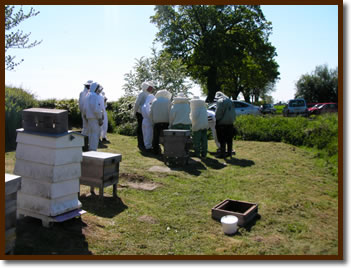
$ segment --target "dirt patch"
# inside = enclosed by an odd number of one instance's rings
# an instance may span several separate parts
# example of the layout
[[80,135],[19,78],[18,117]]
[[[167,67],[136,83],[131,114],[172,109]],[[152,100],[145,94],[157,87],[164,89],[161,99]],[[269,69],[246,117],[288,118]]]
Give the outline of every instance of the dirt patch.
[[157,222],[157,220],[152,217],[147,215],[142,215],[144,216],[140,216],[138,219],[138,221],[139,221],[152,224],[156,224]]
[[165,173],[173,171],[168,167],[166,166],[152,166],[149,170],[149,171],[156,172],[165,172]]
[[119,175],[120,181],[119,186],[122,188],[126,187],[136,189],[144,190],[148,191],[152,191],[161,186],[161,184],[152,181],[143,176],[136,174],[124,173],[120,173],[120,177]]

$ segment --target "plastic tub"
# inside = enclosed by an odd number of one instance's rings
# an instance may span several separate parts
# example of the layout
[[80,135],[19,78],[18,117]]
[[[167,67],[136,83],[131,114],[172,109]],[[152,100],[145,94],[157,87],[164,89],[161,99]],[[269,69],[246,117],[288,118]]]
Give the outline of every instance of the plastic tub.
[[226,215],[221,218],[222,230],[223,228],[224,233],[230,235],[236,233],[238,228],[238,218],[235,216],[230,215]]

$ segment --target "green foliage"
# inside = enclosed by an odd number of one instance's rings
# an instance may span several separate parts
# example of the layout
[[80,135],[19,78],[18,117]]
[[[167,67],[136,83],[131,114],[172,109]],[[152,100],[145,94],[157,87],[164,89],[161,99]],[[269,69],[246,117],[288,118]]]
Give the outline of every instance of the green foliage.
[[204,91],[208,94],[207,102],[213,101],[216,91],[220,90],[236,99],[241,91],[245,95],[249,88],[261,89],[266,88],[268,83],[274,83],[279,74],[277,70],[278,66],[274,59],[276,55],[275,48],[267,41],[272,29],[271,23],[266,20],[259,5],[254,6],[240,5],[192,5],[170,6],[162,5],[155,7],[156,14],[151,17],[151,22],[156,24],[159,30],[157,34],[157,40],[162,42],[164,49],[175,58],[180,58],[187,65],[188,71],[193,79],[202,85]]
[[108,102],[107,109],[111,114],[111,120],[115,123],[116,127],[116,132],[123,135],[132,136],[136,135],[136,129],[137,123],[136,119],[134,115],[134,105],[136,98],[135,96],[123,96],[118,101],[114,102]]
[[117,131],[115,119],[114,121],[114,115],[113,111],[107,111],[108,123],[108,132],[113,133],[115,133]]
[[155,90],[165,89],[175,95],[181,92],[186,95],[190,94],[189,91],[191,87],[191,83],[187,82],[187,71],[185,66],[180,59],[172,59],[170,54],[164,52],[160,53],[153,49],[152,52],[152,57],[148,58],[143,57],[136,61],[132,71],[124,75],[126,83],[122,86],[126,96],[135,95],[141,90],[141,85],[144,81],[149,80],[153,81],[155,85]]
[[15,56],[10,55],[6,54],[10,48],[31,48],[41,43],[41,41],[35,41],[29,44],[29,37],[31,33],[24,34],[22,30],[13,31],[13,28],[17,27],[20,23],[29,18],[34,16],[38,16],[39,12],[36,12],[32,7],[26,15],[21,6],[20,11],[14,12],[16,6],[5,5],[5,62],[5,66],[6,70],[12,70],[19,64],[24,60],[22,59],[18,62],[14,62]]
[[297,146],[305,146],[317,149],[321,152],[318,156],[324,156],[325,160],[333,166],[335,171],[337,170],[338,140],[338,119],[337,114],[324,114],[326,115],[317,116],[310,119],[303,117],[297,117],[289,118],[278,116],[272,116],[266,117],[246,115],[238,117],[235,123],[237,138],[242,140],[283,142]]
[[21,115],[22,110],[29,108],[36,107],[39,105],[34,96],[34,95],[22,89],[5,86],[5,150],[14,149],[16,144],[16,129],[21,128],[22,126],[22,113]]
[[308,103],[329,102],[338,102],[338,68],[334,69],[329,69],[327,65],[323,65],[316,67],[315,71],[309,74],[302,75],[300,79],[296,82],[296,92],[295,96],[296,98],[300,97],[305,99]]
[[55,109],[60,109],[67,110],[68,112],[68,114],[69,128],[76,127],[80,127],[82,124],[81,114],[79,108],[78,100],[74,99],[65,99],[61,100],[57,100],[55,103]]
[[44,100],[38,100],[39,106],[40,107],[42,108],[55,109],[57,100],[55,99],[48,99]]

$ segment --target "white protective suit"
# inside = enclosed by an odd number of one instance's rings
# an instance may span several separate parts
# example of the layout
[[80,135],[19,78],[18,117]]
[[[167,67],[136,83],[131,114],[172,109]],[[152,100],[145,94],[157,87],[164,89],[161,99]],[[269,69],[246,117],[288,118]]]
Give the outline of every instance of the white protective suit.
[[156,99],[152,102],[150,114],[150,117],[153,123],[153,124],[160,123],[169,123],[169,115],[171,103],[170,99],[171,99],[172,95],[169,91],[165,90],[158,90],[155,96]]
[[198,99],[200,98],[196,96],[191,100],[190,101],[190,107],[191,109],[190,116],[192,123],[192,129],[193,131],[197,131],[203,129],[208,129],[208,122],[207,109],[206,104],[204,100]]
[[84,104],[86,99],[87,93],[88,95],[90,85],[94,82],[92,80],[88,80],[84,85],[84,88],[82,92],[80,92],[79,99],[79,108],[81,112],[82,122],[82,133],[83,135],[87,135],[87,120],[84,111]]
[[190,106],[188,98],[187,99],[183,93],[179,93],[177,97],[174,97],[173,103],[170,110],[169,125],[169,127],[171,127],[178,124],[191,125],[190,114]]
[[212,133],[212,135],[216,144],[217,148],[220,148],[220,143],[218,141],[216,131],[215,125],[216,127],[216,121],[215,112],[210,110],[207,110],[208,120],[208,124],[211,129]]
[[142,83],[142,91],[138,96],[135,103],[134,108],[134,114],[138,113],[137,112],[141,114],[141,108],[145,102],[146,98],[146,97],[151,93],[146,90],[151,86],[153,88],[155,87],[151,81],[147,81]]
[[90,87],[90,91],[87,95],[84,108],[85,112],[88,122],[88,128],[89,146],[89,150],[96,151],[98,147],[100,132],[100,127],[99,122],[102,122],[103,118],[103,106],[102,108],[99,102],[99,97],[96,93],[97,88],[99,87],[99,83],[93,82]]
[[142,115],[143,116],[142,127],[143,137],[145,149],[151,149],[152,147],[153,133],[153,125],[150,116],[151,106],[152,102],[155,98],[154,94],[149,94],[146,99],[144,104],[141,109]]
[[102,124],[101,129],[100,138],[102,139],[106,139],[107,132],[108,128],[108,118],[106,109],[107,105],[106,101],[107,99],[104,92],[101,92],[101,94],[99,94],[100,100],[100,106],[104,107],[103,108],[103,112],[104,116],[103,125]]

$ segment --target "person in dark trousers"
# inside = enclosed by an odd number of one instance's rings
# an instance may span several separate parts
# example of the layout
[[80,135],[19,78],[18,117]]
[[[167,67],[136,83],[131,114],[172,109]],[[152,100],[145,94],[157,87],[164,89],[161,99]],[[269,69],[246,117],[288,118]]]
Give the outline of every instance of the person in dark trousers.
[[143,137],[142,126],[143,117],[141,112],[141,108],[144,104],[147,96],[154,90],[154,86],[152,82],[150,81],[146,81],[142,83],[141,88],[142,86],[142,91],[138,96],[135,103],[134,108],[134,112],[137,119],[137,137],[138,147],[141,151],[145,151],[144,141]]
[[169,116],[171,105],[171,99],[172,95],[169,91],[165,90],[159,90],[155,95],[155,99],[151,105],[150,117],[154,126],[153,131],[153,140],[152,144],[153,149],[153,153],[157,155],[161,153],[160,138],[163,134],[163,129],[168,129],[169,121]]
[[224,94],[221,92],[217,92],[216,95],[217,101],[217,105],[215,114],[216,118],[216,127],[217,137],[220,144],[220,151],[217,157],[222,158],[228,157],[232,157],[233,142],[234,132],[234,127],[233,125],[236,118],[236,115],[234,103]]

